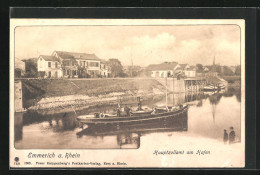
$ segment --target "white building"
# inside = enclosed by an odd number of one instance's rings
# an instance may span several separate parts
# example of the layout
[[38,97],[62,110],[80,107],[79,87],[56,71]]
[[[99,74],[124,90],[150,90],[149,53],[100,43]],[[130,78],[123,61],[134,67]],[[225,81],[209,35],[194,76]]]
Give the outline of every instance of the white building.
[[158,78],[173,77],[175,73],[175,71],[179,66],[180,65],[176,62],[163,62],[165,63],[157,64],[149,65],[147,68],[147,70],[151,71],[151,77]]
[[106,61],[104,60],[103,59],[100,63],[100,75],[103,77],[110,77],[111,73],[111,68],[108,66]]
[[191,67],[187,69],[183,72],[185,73],[185,77],[191,78],[192,77],[196,77],[196,68],[195,67]]
[[45,78],[58,78],[63,77],[63,74],[60,62],[59,61],[56,57],[52,56],[40,55],[37,61],[37,69],[39,73],[43,72],[44,75],[41,75]]
[[188,78],[192,77],[196,77],[196,68],[195,66],[191,66],[187,64],[179,64],[179,66],[176,70],[176,73],[179,74],[184,74],[184,76]]
[[[57,58],[63,66],[63,71],[64,76],[76,77],[81,74],[85,73],[91,76],[92,77],[96,77],[94,76],[100,75],[100,62],[101,60],[94,54],[80,53],[72,52],[58,51],[54,51],[52,55],[53,56]],[[79,71],[80,68],[80,73]]]

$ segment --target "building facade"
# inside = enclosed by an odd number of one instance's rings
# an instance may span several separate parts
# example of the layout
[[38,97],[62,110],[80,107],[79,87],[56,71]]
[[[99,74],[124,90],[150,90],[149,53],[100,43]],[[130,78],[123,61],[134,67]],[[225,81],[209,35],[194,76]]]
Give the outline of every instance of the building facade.
[[189,78],[196,77],[196,68],[195,67],[191,67],[189,68],[184,71],[185,77]]
[[151,71],[151,77],[157,78],[174,77],[175,75],[175,73],[176,69],[180,67],[178,63],[176,62],[163,62],[165,63],[157,64],[149,65],[147,68],[148,71]]
[[60,62],[62,66],[64,77],[85,77],[83,78],[92,77],[98,77],[100,74],[100,64],[101,60],[94,54],[79,53],[71,52],[58,51],[54,51],[52,55],[53,56],[59,59]]
[[180,74],[185,75],[183,76],[189,78],[193,77],[196,77],[196,68],[195,66],[191,66],[187,64],[179,64],[179,67],[177,68],[175,72],[176,74]]
[[60,62],[59,61],[56,57],[43,55],[40,55],[37,62],[37,67],[38,73],[39,73],[41,77],[46,78],[58,78],[63,77],[63,74]]
[[102,60],[100,63],[100,73],[101,77],[110,77],[111,75],[111,68],[110,68],[105,60]]

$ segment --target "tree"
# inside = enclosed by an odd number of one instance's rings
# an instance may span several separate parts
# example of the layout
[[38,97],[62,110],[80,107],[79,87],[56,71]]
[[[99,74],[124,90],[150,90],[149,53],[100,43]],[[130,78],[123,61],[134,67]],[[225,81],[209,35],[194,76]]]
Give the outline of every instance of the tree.
[[224,66],[223,69],[223,75],[228,76],[234,75],[233,71],[227,66]]
[[240,66],[236,66],[235,73],[235,75],[241,75],[241,66],[239,65]]
[[215,65],[215,71],[219,74],[223,73],[222,72],[222,69],[220,65]]
[[112,77],[116,77],[124,75],[123,72],[123,66],[122,66],[120,61],[117,59],[112,58],[108,60],[108,65],[111,69],[111,75]]
[[203,72],[203,65],[201,64],[196,64],[196,72],[200,73]]
[[21,77],[21,73],[23,71],[19,68],[15,68],[15,78],[20,78]]
[[27,59],[29,60],[25,60],[25,70],[26,74],[25,72],[25,77],[31,78],[36,77],[38,76],[37,67],[37,66],[36,62],[32,59]]

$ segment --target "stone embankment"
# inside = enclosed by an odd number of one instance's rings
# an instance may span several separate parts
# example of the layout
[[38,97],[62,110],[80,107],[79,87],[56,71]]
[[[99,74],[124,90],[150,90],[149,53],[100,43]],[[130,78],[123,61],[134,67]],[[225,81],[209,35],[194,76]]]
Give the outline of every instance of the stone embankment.
[[136,99],[137,96],[143,97],[144,99],[149,97],[156,96],[162,96],[165,92],[164,86],[157,81],[152,79],[100,79],[96,80],[23,80],[23,100],[25,107],[29,110],[61,110],[70,111],[77,108],[84,107],[106,104],[115,104],[120,102],[118,101],[126,101]]

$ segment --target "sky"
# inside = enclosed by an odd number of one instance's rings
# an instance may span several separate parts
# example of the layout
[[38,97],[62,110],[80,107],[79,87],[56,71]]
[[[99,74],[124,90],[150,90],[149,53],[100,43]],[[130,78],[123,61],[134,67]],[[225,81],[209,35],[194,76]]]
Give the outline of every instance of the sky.
[[214,56],[216,64],[232,66],[231,65],[240,65],[240,28],[236,25],[197,25],[193,26],[58,26],[16,27],[15,32],[15,58],[20,59],[26,59],[36,57],[40,55],[50,55],[55,51],[65,51],[95,54],[102,59],[116,58],[120,60],[123,65],[131,65],[132,63],[137,66],[147,66],[150,64],[158,64],[164,62],[168,62],[175,61],[181,64],[187,63],[193,65],[200,63],[204,65],[212,65]]

